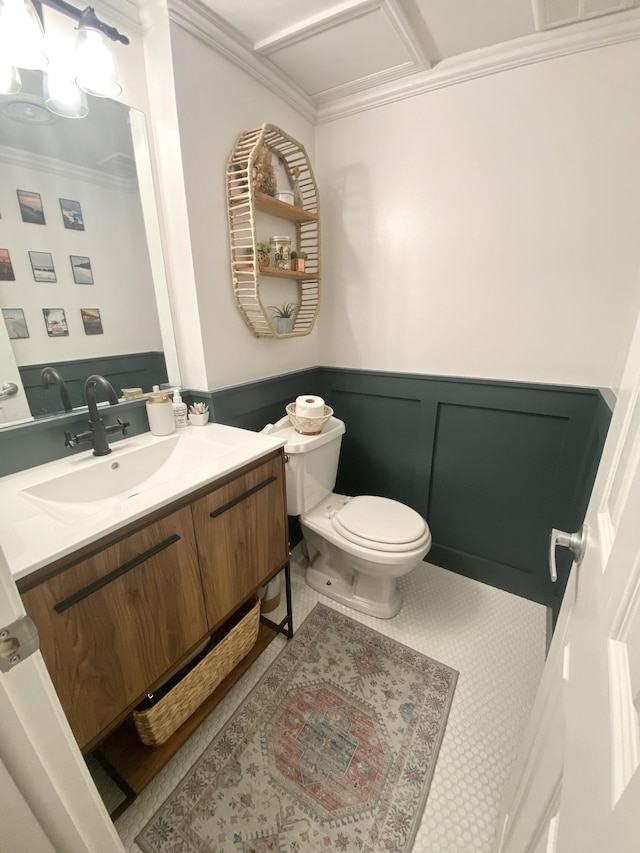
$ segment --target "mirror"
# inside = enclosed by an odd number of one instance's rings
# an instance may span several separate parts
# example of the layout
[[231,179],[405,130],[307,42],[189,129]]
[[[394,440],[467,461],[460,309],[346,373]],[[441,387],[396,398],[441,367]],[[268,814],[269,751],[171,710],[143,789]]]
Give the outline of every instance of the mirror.
[[[54,365],[66,382],[74,408],[84,405],[83,382],[92,372],[107,376],[119,395],[125,386],[151,390],[151,385],[169,381],[178,385],[175,351],[143,114],[114,101],[88,96],[89,115],[79,120],[52,115],[43,105],[41,72],[22,72],[22,92],[0,97],[0,339],[0,387],[15,376],[16,366],[31,411],[11,414],[10,400],[1,399],[0,419],[6,423],[51,416],[64,410],[57,387],[41,388],[40,375],[43,366]],[[7,362],[11,351],[15,364]]]

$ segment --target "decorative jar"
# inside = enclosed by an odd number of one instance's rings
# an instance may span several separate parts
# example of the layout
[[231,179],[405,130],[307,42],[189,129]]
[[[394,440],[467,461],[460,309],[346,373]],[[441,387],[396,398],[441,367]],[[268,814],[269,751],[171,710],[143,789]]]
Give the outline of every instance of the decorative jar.
[[290,258],[291,238],[286,236],[271,236],[270,241],[271,252],[273,259],[273,264],[275,268],[288,270],[290,267]]

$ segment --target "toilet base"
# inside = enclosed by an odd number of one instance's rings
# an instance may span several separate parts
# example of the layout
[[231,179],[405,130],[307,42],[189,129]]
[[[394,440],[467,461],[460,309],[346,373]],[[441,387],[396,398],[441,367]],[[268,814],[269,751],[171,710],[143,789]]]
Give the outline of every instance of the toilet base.
[[305,574],[306,583],[313,589],[353,609],[378,618],[393,618],[399,611],[402,604],[402,598],[395,578],[384,578],[368,576],[358,573],[350,573],[332,564],[326,557],[316,554],[306,569]]

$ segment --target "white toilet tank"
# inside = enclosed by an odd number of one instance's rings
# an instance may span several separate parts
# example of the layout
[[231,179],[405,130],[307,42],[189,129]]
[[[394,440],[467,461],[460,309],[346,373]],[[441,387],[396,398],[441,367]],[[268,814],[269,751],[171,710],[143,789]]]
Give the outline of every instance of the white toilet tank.
[[295,431],[288,417],[285,417],[275,424],[269,424],[261,431],[283,438],[286,443],[284,450],[289,458],[285,466],[287,501],[287,511],[289,515],[300,515],[309,510],[334,490],[336,480],[342,436],[345,431],[345,423],[334,417],[330,418],[320,433],[312,435],[302,435]]

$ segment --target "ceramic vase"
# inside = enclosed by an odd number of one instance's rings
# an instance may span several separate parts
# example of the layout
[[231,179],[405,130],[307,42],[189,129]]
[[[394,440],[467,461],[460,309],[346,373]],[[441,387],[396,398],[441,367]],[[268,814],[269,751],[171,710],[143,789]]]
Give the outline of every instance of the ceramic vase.
[[197,426],[204,426],[208,422],[209,418],[209,412],[207,411],[200,414],[189,413],[189,421],[192,425]]

